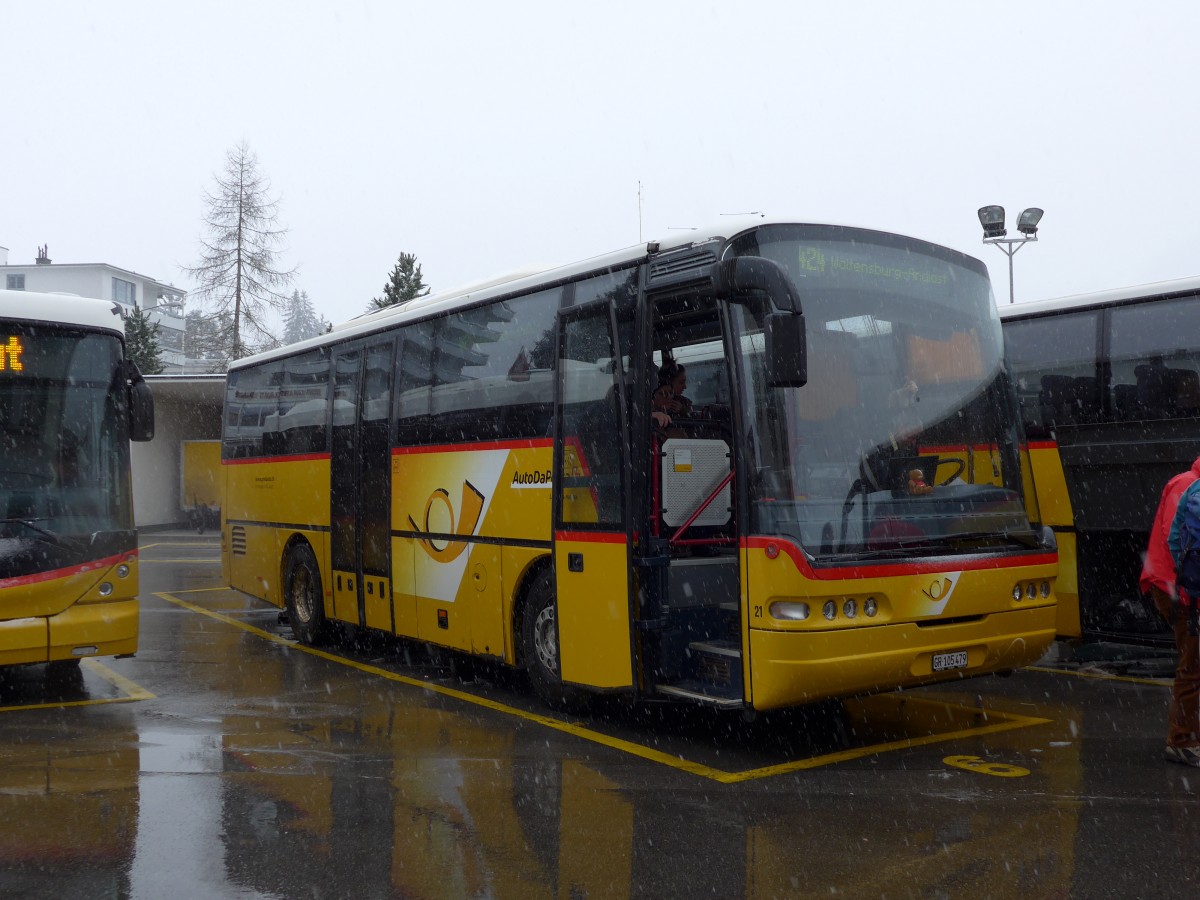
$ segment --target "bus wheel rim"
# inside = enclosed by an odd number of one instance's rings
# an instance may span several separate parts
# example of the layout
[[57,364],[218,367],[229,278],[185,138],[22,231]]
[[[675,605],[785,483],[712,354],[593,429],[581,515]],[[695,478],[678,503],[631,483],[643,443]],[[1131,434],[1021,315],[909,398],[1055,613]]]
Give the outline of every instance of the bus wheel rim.
[[292,597],[297,617],[303,622],[308,622],[312,618],[314,606],[312,595],[312,583],[308,571],[299,571],[293,581]]
[[548,606],[538,613],[534,625],[534,648],[543,667],[550,672],[557,673],[558,669],[557,637],[555,623],[554,611],[552,607]]

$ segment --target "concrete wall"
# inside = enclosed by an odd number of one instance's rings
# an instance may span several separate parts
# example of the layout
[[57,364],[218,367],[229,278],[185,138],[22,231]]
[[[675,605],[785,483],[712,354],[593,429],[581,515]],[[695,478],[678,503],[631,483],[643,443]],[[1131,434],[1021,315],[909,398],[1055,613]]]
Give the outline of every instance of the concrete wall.
[[155,400],[155,438],[149,442],[131,444],[131,450],[135,524],[139,529],[186,522],[186,516],[180,500],[182,470],[181,463],[181,445],[184,440],[200,440],[219,439],[221,435],[221,397],[224,379],[219,377],[197,387],[193,379],[147,378]]

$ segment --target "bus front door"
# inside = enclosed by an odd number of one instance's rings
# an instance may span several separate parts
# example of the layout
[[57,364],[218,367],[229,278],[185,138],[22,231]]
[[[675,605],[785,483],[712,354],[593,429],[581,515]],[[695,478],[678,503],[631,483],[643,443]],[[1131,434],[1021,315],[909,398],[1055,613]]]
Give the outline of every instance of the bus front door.
[[335,619],[352,624],[390,631],[394,630],[390,576],[390,455],[389,422],[392,364],[392,341],[339,350],[334,360],[335,377],[330,480],[331,520],[331,562]]
[[631,600],[631,557],[627,524],[627,481],[629,461],[625,406],[612,309],[606,302],[563,315],[560,345],[554,483],[555,488],[553,546],[559,657],[562,682],[609,690],[631,688],[634,684],[633,610]]

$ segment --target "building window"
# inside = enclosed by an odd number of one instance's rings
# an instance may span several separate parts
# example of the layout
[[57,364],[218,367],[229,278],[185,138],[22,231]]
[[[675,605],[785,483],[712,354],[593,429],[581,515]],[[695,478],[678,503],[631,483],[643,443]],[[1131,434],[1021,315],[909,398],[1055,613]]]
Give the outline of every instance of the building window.
[[18,274],[9,273],[6,277],[6,287],[10,290],[25,290],[25,273],[16,273]]
[[130,282],[114,277],[112,280],[112,299],[117,302],[130,306],[136,306],[136,287],[134,283]]

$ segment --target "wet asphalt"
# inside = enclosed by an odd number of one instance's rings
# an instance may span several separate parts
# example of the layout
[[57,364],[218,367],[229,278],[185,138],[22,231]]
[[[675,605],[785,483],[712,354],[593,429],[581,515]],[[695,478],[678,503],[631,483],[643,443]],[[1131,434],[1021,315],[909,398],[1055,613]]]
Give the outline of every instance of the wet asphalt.
[[1200,772],[1162,760],[1171,660],[1154,651],[1059,647],[1040,665],[1005,678],[987,678],[757,718],[674,707],[602,703],[586,717],[555,716],[542,707],[519,674],[392,640],[363,640],[317,652],[296,644],[277,610],[221,587],[217,537],[183,532],[143,535],[141,647],[135,659],[85,661],[77,676],[48,680],[43,666],[0,674],[0,897],[355,898],[898,897],[941,898],[1194,897],[1200,889]]

